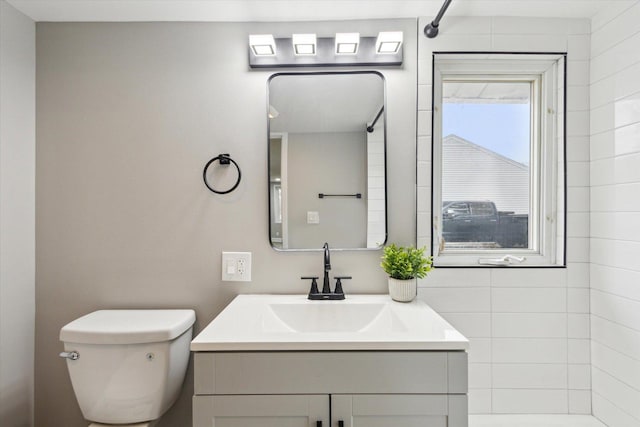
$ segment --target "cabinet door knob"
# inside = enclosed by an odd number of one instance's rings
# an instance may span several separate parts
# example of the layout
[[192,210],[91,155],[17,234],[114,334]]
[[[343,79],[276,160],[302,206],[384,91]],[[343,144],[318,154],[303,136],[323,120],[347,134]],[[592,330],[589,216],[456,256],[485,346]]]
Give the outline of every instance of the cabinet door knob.
[[344,427],[344,422],[343,420],[339,420],[338,423],[338,427]]
[[316,427],[322,427],[322,421],[317,421],[316,423]]

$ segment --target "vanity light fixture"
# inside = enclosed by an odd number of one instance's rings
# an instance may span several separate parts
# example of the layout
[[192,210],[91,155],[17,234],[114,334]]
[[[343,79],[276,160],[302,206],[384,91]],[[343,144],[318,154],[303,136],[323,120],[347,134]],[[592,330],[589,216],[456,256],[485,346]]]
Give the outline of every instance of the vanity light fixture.
[[292,34],[292,40],[294,52],[295,55],[316,55],[316,34]]
[[357,54],[360,42],[360,37],[359,33],[336,33],[335,42],[335,53],[339,55],[353,55]]
[[262,35],[249,35],[249,41],[250,47],[254,55],[259,56],[276,56],[276,46],[274,37],[270,34],[264,34]]
[[377,37],[364,35],[354,32],[337,33],[327,37],[322,37],[312,33],[300,34],[294,34],[289,37],[274,38],[271,34],[261,35],[249,35],[250,43],[248,63],[251,68],[315,67],[383,66],[401,66],[403,62],[403,49],[402,44],[403,34],[400,30],[393,32],[382,32]]
[[398,52],[402,44],[403,40],[403,32],[380,32],[376,40],[376,54],[394,54]]

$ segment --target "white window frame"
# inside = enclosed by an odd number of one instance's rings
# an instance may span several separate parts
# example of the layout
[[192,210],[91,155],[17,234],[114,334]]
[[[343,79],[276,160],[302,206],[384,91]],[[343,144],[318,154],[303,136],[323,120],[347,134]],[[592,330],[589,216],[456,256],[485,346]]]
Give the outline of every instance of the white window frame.
[[[566,54],[434,53],[433,70],[433,147],[432,238],[432,251],[435,266],[499,266],[529,267],[534,266],[565,267],[565,199],[566,189],[564,140]],[[440,237],[442,225],[442,86],[444,81],[482,81],[519,82],[526,81],[532,83],[532,99],[530,175],[529,249],[444,249]]]

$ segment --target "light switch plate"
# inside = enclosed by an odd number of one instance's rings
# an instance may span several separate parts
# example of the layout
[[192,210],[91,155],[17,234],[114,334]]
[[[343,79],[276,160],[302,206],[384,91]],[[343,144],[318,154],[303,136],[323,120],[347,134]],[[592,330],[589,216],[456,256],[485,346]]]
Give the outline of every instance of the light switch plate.
[[319,212],[315,211],[307,211],[307,224],[319,224],[320,220],[319,216]]
[[222,252],[222,262],[221,277],[222,281],[251,281],[251,252]]

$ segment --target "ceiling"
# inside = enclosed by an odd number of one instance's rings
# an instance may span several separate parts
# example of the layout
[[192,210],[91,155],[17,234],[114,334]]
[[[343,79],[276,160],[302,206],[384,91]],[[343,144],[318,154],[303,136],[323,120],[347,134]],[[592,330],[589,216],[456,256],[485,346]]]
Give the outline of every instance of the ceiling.
[[[286,21],[411,18],[436,15],[445,0],[6,0],[13,6],[36,21],[197,21],[220,22]],[[638,0],[453,0],[446,15],[453,16],[520,16],[545,17],[590,18],[606,8],[628,6]]]

